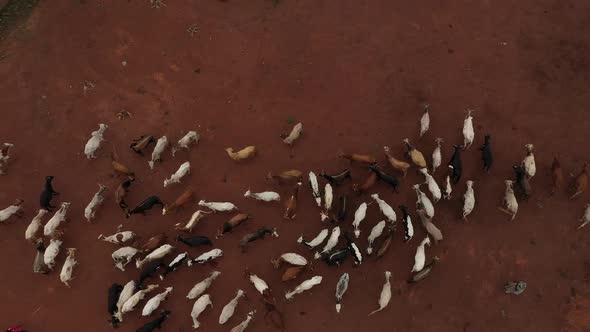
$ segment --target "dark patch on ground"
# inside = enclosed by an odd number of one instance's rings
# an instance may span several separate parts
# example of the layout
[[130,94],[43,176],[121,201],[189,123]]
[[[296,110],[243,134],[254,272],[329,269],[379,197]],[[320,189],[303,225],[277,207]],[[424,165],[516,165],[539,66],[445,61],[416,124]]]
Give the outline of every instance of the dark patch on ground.
[[39,0],[9,0],[0,10],[0,40],[2,40],[11,33],[10,32],[27,18],[29,17],[33,10],[39,2]]

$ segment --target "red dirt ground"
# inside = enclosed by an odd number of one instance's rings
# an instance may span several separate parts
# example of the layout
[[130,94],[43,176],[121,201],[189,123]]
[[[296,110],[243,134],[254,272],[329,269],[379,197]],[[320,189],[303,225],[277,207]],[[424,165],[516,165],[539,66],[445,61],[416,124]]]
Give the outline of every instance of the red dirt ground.
[[[162,230],[173,236],[173,223],[186,221],[195,209],[194,205],[165,218],[156,211],[126,220],[111,196],[119,181],[110,171],[110,142],[116,146],[122,162],[136,170],[138,178],[129,195],[131,206],[153,193],[170,202],[190,184],[196,189],[198,198],[231,201],[253,216],[251,222],[215,243],[225,252],[217,267],[222,273],[210,290],[214,306],[201,316],[203,331],[226,331],[240,322],[253,307],[259,310],[249,331],[273,331],[263,321],[259,296],[241,274],[246,266],[267,281],[280,301],[290,331],[589,331],[590,230],[575,231],[589,193],[570,203],[563,192],[549,198],[549,167],[554,153],[560,152],[566,173],[577,172],[588,154],[590,59],[590,4],[586,1],[452,1],[443,3],[387,1],[282,1],[275,7],[271,1],[170,1],[160,9],[151,8],[148,1],[69,1],[42,2],[28,21],[25,30],[15,32],[0,48],[8,56],[0,61],[0,103],[3,121],[1,140],[16,143],[8,175],[1,178],[0,207],[8,206],[17,196],[26,199],[26,217],[1,226],[0,247],[3,256],[1,324],[21,321],[31,331],[107,331],[106,289],[114,282],[125,283],[139,274],[134,267],[124,272],[114,269],[110,256],[115,246],[95,240],[99,233],[112,233],[120,223],[144,236]],[[417,233],[413,241],[405,245],[398,235],[384,260],[369,258],[355,269],[350,258],[340,269],[318,264],[298,281],[283,283],[268,261],[284,252],[309,253],[294,242],[301,232],[313,237],[323,226],[307,185],[302,192],[296,222],[282,220],[282,205],[259,203],[241,196],[246,189],[279,191],[286,198],[291,186],[277,187],[265,181],[266,171],[288,169],[339,171],[349,164],[335,157],[340,150],[382,155],[382,145],[389,145],[401,156],[403,137],[409,137],[429,157],[437,136],[444,137],[443,163],[449,159],[452,144],[460,142],[464,108],[475,108],[476,144],[464,154],[464,175],[451,202],[439,202],[434,222],[443,230],[445,241],[426,250],[428,258],[438,254],[442,261],[427,280],[410,288],[406,285],[416,246],[425,235],[413,214]],[[24,230],[36,212],[44,175],[54,175],[59,199],[73,202],[56,271],[47,276],[32,274],[33,249],[24,239]],[[510,166],[523,160],[525,143],[535,143],[538,174],[532,181],[534,196],[522,206],[514,223],[496,209],[503,192],[503,180],[512,176]],[[211,272],[212,266],[183,267],[158,284],[175,288],[162,307],[173,311],[163,331],[191,331],[191,302],[184,297],[191,287]],[[190,152],[169,156],[150,173],[146,160],[128,151],[129,140],[142,134],[167,135],[173,141],[192,128],[202,133],[202,141]],[[423,179],[411,171],[397,196],[380,183],[373,189],[391,204],[414,206],[415,194],[408,188]],[[82,154],[85,142],[100,121],[110,126],[98,160],[87,161]],[[110,194],[94,225],[83,219],[83,210],[99,184],[108,184]],[[276,226],[281,236],[254,243],[245,255],[236,247],[240,237],[262,225]],[[71,290],[60,283],[58,275],[67,247],[77,247],[79,264]],[[456,219],[466,179],[474,179],[477,204],[468,224]],[[491,175],[483,175],[477,149],[487,132],[493,135],[496,160]],[[239,304],[236,315],[222,328],[217,323],[219,312],[239,287],[251,298]],[[392,271],[393,298],[386,310],[367,319],[367,313],[376,308],[385,270]],[[315,274],[325,276],[322,284],[286,303],[281,294]],[[256,144],[260,152],[254,160],[236,165],[222,149]],[[340,316],[333,310],[336,279],[345,271],[352,276]],[[182,184],[162,189],[162,181],[188,158],[194,171]],[[291,150],[278,137],[289,128],[288,117],[304,123],[304,135]],[[432,103],[431,129],[422,141],[416,141],[422,101]],[[231,214],[208,215],[195,233],[210,236]],[[508,280],[527,280],[528,288],[520,297],[504,295],[502,284]],[[376,205],[370,205],[359,243],[364,250],[370,227],[380,219]],[[133,331],[144,323],[139,309],[127,316],[119,331]],[[367,174],[361,166],[351,165],[355,183],[363,181]],[[370,198],[353,196],[347,224],[359,203]],[[134,118],[119,121],[115,114],[125,108]],[[95,88],[83,93],[83,81],[93,81]],[[200,29],[191,37],[185,29],[195,23]],[[193,256],[204,250],[190,249]],[[349,183],[336,193],[349,190]]]

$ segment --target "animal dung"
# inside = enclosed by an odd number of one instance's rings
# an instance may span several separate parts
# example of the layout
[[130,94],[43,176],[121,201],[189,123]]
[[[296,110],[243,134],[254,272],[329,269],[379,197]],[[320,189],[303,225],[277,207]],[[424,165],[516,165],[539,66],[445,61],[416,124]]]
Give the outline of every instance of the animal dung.
[[525,291],[527,287],[527,283],[523,281],[510,281],[505,284],[505,293],[508,294],[520,295],[521,294]]

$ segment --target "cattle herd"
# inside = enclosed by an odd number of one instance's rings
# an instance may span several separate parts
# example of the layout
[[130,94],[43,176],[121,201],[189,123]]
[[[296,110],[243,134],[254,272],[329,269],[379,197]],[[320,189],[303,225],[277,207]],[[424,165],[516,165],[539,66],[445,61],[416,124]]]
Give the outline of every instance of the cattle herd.
[[[403,242],[408,242],[415,236],[410,207],[398,205],[399,213],[376,193],[367,195],[383,215],[383,220],[373,225],[367,237],[367,244],[364,250],[358,245],[363,229],[362,225],[371,201],[351,208],[346,195],[336,195],[336,189],[352,181],[350,168],[334,174],[287,170],[266,175],[267,179],[279,185],[293,186],[290,196],[283,200],[275,191],[254,192],[247,190],[243,197],[266,202],[284,201],[283,219],[297,218],[297,201],[304,182],[308,182],[312,197],[320,211],[318,225],[328,226],[309,239],[302,235],[295,241],[313,254],[313,260],[321,260],[330,265],[341,265],[349,256],[357,266],[368,256],[383,257],[387,252],[400,223]],[[370,173],[363,183],[352,185],[352,190],[361,196],[368,193],[379,180],[398,193],[409,169],[413,166],[426,180],[411,187],[417,195],[415,213],[428,235],[417,244],[413,267],[408,267],[409,274],[408,283],[418,283],[431,273],[439,261],[436,256],[426,261],[426,247],[443,240],[443,234],[433,222],[436,204],[451,198],[454,190],[462,192],[461,216],[466,221],[476,206],[473,180],[465,180],[465,188],[456,188],[462,177],[462,155],[474,142],[473,112],[469,109],[463,123],[463,142],[455,145],[441,187],[432,176],[442,163],[442,138],[436,138],[430,163],[408,138],[401,140],[408,149],[405,158],[396,158],[388,146],[383,149],[387,167],[380,164],[375,156],[345,152],[338,156],[369,169]],[[140,277],[123,285],[115,283],[108,289],[108,304],[109,320],[114,327],[123,324],[124,316],[132,313],[146,297],[151,296],[143,305],[142,316],[157,316],[138,329],[145,332],[161,328],[171,311],[155,312],[173,291],[172,285],[155,295],[158,284],[146,284],[147,280],[157,277],[161,280],[184,265],[204,264],[220,259],[224,252],[216,247],[192,258],[186,251],[173,256],[175,247],[166,242],[167,236],[161,233],[139,243],[133,230],[119,230],[116,234],[98,236],[98,240],[120,245],[112,254],[115,267],[124,271],[129,263],[134,261]],[[54,176],[46,176],[40,199],[40,209],[25,231],[25,239],[36,246],[32,272],[47,274],[54,270],[62,244],[60,227],[67,219],[70,202],[63,202],[57,207],[51,201],[58,195],[53,186]],[[235,211],[235,215],[221,226],[214,236],[217,240],[251,218],[249,214],[241,212],[236,204],[229,202],[212,202],[201,200],[196,204],[199,208],[186,223],[178,223],[173,228],[178,232],[174,239],[189,247],[214,246],[210,237],[192,235],[201,220],[211,213]],[[173,202],[166,204],[157,196],[150,196],[136,206],[130,207],[126,201],[126,195],[133,185],[135,173],[118,161],[114,148],[111,157],[113,170],[124,178],[114,193],[115,201],[127,218],[135,214],[145,214],[157,205],[165,216],[194,202],[194,193],[189,187]],[[534,146],[526,143],[523,162],[513,165],[515,178],[505,180],[505,190],[499,210],[508,215],[507,219],[515,220],[520,202],[527,201],[531,193],[530,181],[536,174]],[[281,330],[285,329],[282,313],[277,309],[276,300],[267,282],[247,269],[246,276],[260,294],[265,310],[264,320]],[[201,326],[198,318],[213,302],[207,290],[222,272],[212,271],[208,277],[194,285],[186,297],[195,301],[190,315],[194,330]],[[130,149],[140,155],[155,143],[148,165],[153,170],[170,145],[166,136],[158,138],[146,134],[131,142]],[[282,254],[271,262],[277,269],[284,265],[283,281],[296,279],[303,271],[310,270],[311,263],[303,255],[291,252]],[[568,188],[570,199],[574,199],[587,190],[589,164],[585,163]],[[99,130],[93,131],[84,149],[87,159],[95,159],[108,126],[99,123]],[[101,184],[84,211],[85,218],[92,223],[107,194],[107,186]],[[75,248],[69,248],[60,273],[60,280],[69,287],[77,264]],[[486,134],[480,150],[483,172],[489,172],[493,164],[492,137]],[[275,228],[261,227],[240,240],[239,245],[243,250],[254,241],[270,236],[279,236]],[[180,149],[190,150],[201,139],[196,131],[190,131],[170,148],[173,157]],[[234,298],[221,309],[219,324],[227,323],[246,292],[238,288]],[[390,271],[384,271],[384,281],[377,307],[369,316],[386,308],[391,298]],[[565,188],[563,171],[556,156],[551,167],[552,184],[551,195]],[[350,278],[349,273],[343,273],[335,286],[336,311],[340,312]],[[304,281],[284,295],[287,300],[322,283],[322,276],[318,275]],[[226,149],[227,155],[238,163],[256,157],[257,147],[248,146],[240,150]],[[192,170],[188,161],[181,164],[176,172],[162,182],[164,187],[179,184]],[[14,204],[0,211],[0,222],[3,223],[13,216],[21,217],[23,200],[17,198]],[[5,142],[0,151],[0,174],[7,174],[13,145]],[[303,124],[297,123],[289,134],[282,136],[284,144],[294,145],[303,132]],[[429,105],[425,105],[420,122],[420,138],[428,131],[430,126]],[[506,286],[507,292],[518,294],[524,290],[526,282],[510,281]],[[256,315],[253,309],[241,323],[232,328],[232,332],[244,331]],[[581,218],[579,229],[590,223],[590,203]],[[350,211],[354,210],[351,224],[345,223]],[[42,221],[53,209],[57,209],[46,223]]]

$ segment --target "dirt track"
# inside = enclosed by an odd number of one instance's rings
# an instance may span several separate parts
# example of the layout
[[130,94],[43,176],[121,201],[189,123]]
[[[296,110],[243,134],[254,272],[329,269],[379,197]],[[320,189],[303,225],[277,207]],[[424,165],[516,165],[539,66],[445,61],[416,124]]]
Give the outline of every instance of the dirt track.
[[[130,193],[131,206],[153,193],[170,202],[189,184],[196,189],[198,198],[231,201],[253,216],[251,222],[215,243],[225,254],[217,266],[184,266],[160,284],[160,289],[172,284],[174,291],[162,306],[173,311],[163,331],[191,331],[190,303],[184,295],[215,268],[223,272],[210,290],[214,306],[201,316],[203,331],[226,331],[241,321],[252,307],[259,310],[250,331],[272,331],[262,320],[263,309],[252,285],[243,278],[242,270],[247,267],[267,281],[277,297],[314,274],[325,276],[321,285],[289,302],[279,301],[291,331],[589,331],[590,230],[574,231],[590,194],[570,203],[563,192],[549,198],[549,167],[554,153],[560,152],[566,173],[576,172],[588,157],[590,50],[588,42],[590,5],[585,1],[526,1],[495,3],[488,1],[453,1],[442,4],[428,2],[282,1],[275,7],[271,1],[168,1],[165,7],[153,10],[147,1],[69,1],[43,2],[30,18],[24,31],[17,32],[0,46],[0,99],[3,124],[0,140],[16,143],[8,175],[0,178],[0,208],[7,206],[18,196],[26,201],[26,216],[1,227],[0,250],[3,256],[1,324],[22,321],[30,331],[107,331],[106,290],[113,282],[125,283],[138,275],[137,269],[115,270],[109,255],[116,247],[95,240],[99,233],[112,233],[120,223],[144,236],[160,230],[173,235],[172,224],[188,220],[194,206],[167,218],[156,212],[126,220],[110,195],[94,224],[87,224],[82,212],[100,183],[108,184],[111,195],[120,181],[110,171],[111,142],[123,161],[136,171],[138,178]],[[436,136],[444,137],[443,164],[450,158],[451,145],[461,141],[463,109],[475,108],[476,144],[464,154],[464,175],[452,201],[438,203],[434,222],[441,228],[446,239],[426,251],[428,257],[439,256],[442,261],[429,279],[411,288],[406,285],[416,246],[425,235],[413,214],[417,233],[413,241],[404,245],[398,233],[388,255],[380,261],[369,258],[357,269],[350,258],[342,268],[329,268],[320,263],[296,282],[284,283],[268,261],[284,252],[309,253],[294,242],[301,232],[313,236],[323,227],[308,186],[302,189],[296,222],[282,220],[282,205],[259,203],[241,196],[250,187],[253,191],[276,190],[287,198],[291,186],[274,186],[263,179],[268,170],[290,169],[339,171],[350,164],[335,157],[340,150],[382,156],[382,145],[389,145],[401,157],[403,137],[409,137],[425,155],[430,156]],[[53,175],[60,200],[73,202],[57,271],[48,276],[32,274],[33,249],[24,239],[24,230],[36,212],[44,175]],[[496,208],[503,191],[503,180],[512,176],[510,166],[523,160],[525,143],[535,143],[538,174],[532,181],[534,194],[513,223]],[[127,149],[131,139],[143,134],[166,135],[173,141],[192,128],[200,132],[203,140],[190,152],[169,156],[150,173],[146,161]],[[416,195],[408,188],[422,179],[411,170],[398,196],[380,183],[374,189],[393,207],[403,203],[413,208]],[[99,159],[87,162],[81,151],[99,121],[110,125]],[[58,281],[66,247],[77,247],[80,264],[70,290]],[[468,225],[457,219],[465,179],[474,179],[477,203]],[[246,254],[239,253],[238,239],[262,225],[277,226],[280,236],[254,243]],[[494,136],[495,164],[490,175],[482,175],[478,149],[486,132]],[[385,270],[392,271],[393,298],[387,310],[368,318],[367,313],[376,308]],[[220,312],[239,287],[251,298],[239,305],[236,315],[222,328],[216,323]],[[237,164],[229,159],[222,149],[256,144],[261,152],[253,161]],[[334,311],[334,289],[338,278],[346,270],[352,277],[340,316]],[[278,136],[289,129],[288,119],[304,122],[304,136],[289,150]],[[162,181],[188,159],[193,166],[192,175],[181,184],[162,189]],[[417,141],[420,102],[432,104],[431,130],[422,141]],[[205,218],[195,233],[210,236],[231,214],[215,214]],[[527,280],[528,288],[520,298],[503,294],[502,283],[515,279]],[[370,205],[359,242],[364,251],[371,226],[381,219],[375,205]],[[145,322],[138,309],[126,318],[119,331],[133,331]],[[362,182],[368,173],[358,165],[351,165],[354,182]],[[354,209],[370,197],[351,195],[348,225]],[[132,113],[132,119],[118,120],[115,114],[123,109]],[[195,23],[199,28],[192,37],[186,30]],[[83,90],[83,81],[93,82],[94,89]],[[337,194],[348,191],[349,184],[337,190]],[[188,249],[193,256],[204,250]]]

